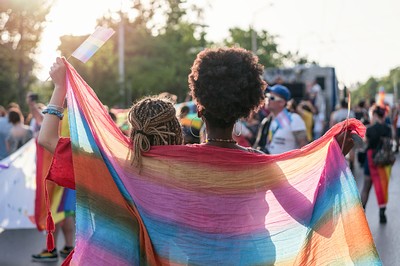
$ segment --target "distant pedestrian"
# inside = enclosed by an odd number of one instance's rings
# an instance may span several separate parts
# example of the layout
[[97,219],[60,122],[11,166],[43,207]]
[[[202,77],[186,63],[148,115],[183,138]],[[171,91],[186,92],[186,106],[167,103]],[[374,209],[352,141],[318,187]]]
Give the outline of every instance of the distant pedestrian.
[[299,148],[300,148],[308,143],[305,123],[301,117],[296,113],[291,113],[286,107],[287,103],[291,98],[290,90],[286,87],[278,84],[271,87],[272,88],[267,88],[266,101],[267,108],[271,111],[272,119],[268,131],[266,148],[270,154],[278,154]]
[[324,134],[325,128],[327,126],[326,111],[326,104],[322,89],[320,85],[318,84],[316,80],[307,83],[308,90],[310,99],[312,102],[316,110],[316,114],[314,114],[314,122],[313,131],[314,139],[318,139],[320,137]]
[[388,221],[385,213],[388,200],[388,188],[392,165],[382,166],[375,165],[373,158],[375,152],[384,138],[391,138],[392,136],[390,127],[384,123],[386,110],[378,106],[372,107],[372,117],[371,126],[368,127],[366,132],[367,150],[367,157],[364,166],[364,183],[361,195],[361,199],[364,209],[367,203],[371,187],[373,184],[380,211],[379,215],[381,224],[384,224]]
[[28,126],[24,125],[23,122],[23,117],[22,113],[21,113],[15,109],[16,110],[11,110],[8,115],[9,122],[13,125],[12,126],[6,139],[6,145],[8,154],[10,154],[14,152],[24,145],[27,142],[33,137],[33,133]]
[[1,112],[0,121],[0,160],[1,160],[5,158],[9,155],[6,145],[6,138],[8,137],[10,130],[12,126],[8,119],[8,111],[2,106],[0,106],[0,114]]

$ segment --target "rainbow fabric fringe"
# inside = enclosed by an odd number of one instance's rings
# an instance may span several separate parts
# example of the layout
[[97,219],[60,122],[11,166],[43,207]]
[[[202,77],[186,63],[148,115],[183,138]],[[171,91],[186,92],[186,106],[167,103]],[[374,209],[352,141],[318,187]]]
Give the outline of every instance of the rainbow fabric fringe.
[[378,166],[373,163],[373,151],[368,149],[367,154],[367,161],[372,182],[373,182],[375,194],[376,194],[377,202],[379,207],[386,207],[388,201],[389,191],[389,183],[392,169],[392,165],[382,166]]
[[[68,105],[77,195],[76,226],[76,249],[71,261],[72,265],[301,265],[381,265],[359,198],[356,184],[334,137],[342,128],[343,124],[338,124],[321,138],[301,149],[275,156],[258,154],[201,145],[183,146],[160,146],[152,148],[143,159],[143,168],[140,173],[130,164],[128,139],[120,132],[92,90],[67,62]],[[355,119],[349,121],[349,127],[363,135],[366,129]]]

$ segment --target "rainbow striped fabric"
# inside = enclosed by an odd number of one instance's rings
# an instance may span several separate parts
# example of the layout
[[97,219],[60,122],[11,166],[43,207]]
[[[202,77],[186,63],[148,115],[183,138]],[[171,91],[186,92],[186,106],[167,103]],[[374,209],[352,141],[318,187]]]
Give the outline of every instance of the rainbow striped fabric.
[[86,63],[94,54],[95,52],[116,32],[112,29],[101,27],[97,27],[94,33],[92,33],[71,55],[84,63]]
[[[71,261],[72,265],[302,265],[381,265],[359,198],[357,187],[334,136],[340,131],[343,124],[337,125],[321,138],[300,150],[273,156],[200,145],[184,146],[155,146],[143,159],[143,168],[140,173],[129,162],[129,142],[116,127],[96,95],[72,67],[67,63],[68,106],[77,194],[76,227],[76,249]],[[357,120],[349,120],[349,126],[363,136],[365,129]]]

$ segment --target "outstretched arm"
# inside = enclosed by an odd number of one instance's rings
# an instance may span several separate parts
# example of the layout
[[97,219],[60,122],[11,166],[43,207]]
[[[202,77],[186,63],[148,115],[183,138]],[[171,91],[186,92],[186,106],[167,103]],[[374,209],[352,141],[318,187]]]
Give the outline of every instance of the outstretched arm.
[[[44,117],[41,128],[38,138],[38,143],[46,149],[52,153],[54,153],[56,147],[60,137],[59,134],[59,130],[60,120],[58,116],[52,114],[46,113]],[[55,62],[51,68],[49,73],[54,83],[55,87],[50,100],[49,105],[61,107],[63,106],[66,94],[66,89],[65,78],[66,68],[62,59],[63,58],[58,57]]]
[[43,120],[43,116],[39,108],[37,107],[36,102],[35,100],[32,100],[31,96],[30,98],[31,93],[28,93],[26,98],[26,102],[29,108],[29,110],[32,115],[32,116],[35,120],[38,125],[41,125]]

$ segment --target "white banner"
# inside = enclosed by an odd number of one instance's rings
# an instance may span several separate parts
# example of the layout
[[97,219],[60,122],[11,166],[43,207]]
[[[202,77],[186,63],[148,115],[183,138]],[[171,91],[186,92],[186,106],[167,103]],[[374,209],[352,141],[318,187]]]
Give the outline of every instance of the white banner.
[[36,188],[36,147],[35,140],[33,139],[8,157],[0,161],[0,232],[6,229],[16,229],[35,228],[34,219],[35,192]]

